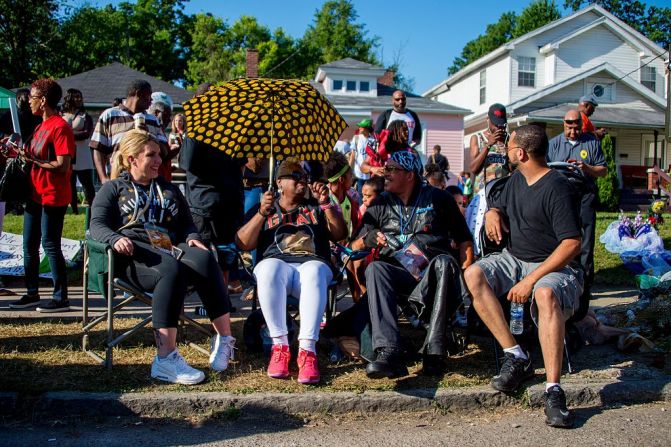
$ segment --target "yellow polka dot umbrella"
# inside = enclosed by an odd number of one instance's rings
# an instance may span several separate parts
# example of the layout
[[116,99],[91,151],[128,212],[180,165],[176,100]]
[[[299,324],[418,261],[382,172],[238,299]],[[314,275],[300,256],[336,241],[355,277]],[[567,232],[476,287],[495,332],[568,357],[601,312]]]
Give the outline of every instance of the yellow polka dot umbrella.
[[256,78],[240,78],[226,83],[188,101],[183,104],[187,123],[187,136],[217,148],[236,158],[271,158],[271,170],[275,159],[282,159],[290,156],[305,160],[326,161],[340,135],[346,127],[346,122],[324,96],[306,81]]

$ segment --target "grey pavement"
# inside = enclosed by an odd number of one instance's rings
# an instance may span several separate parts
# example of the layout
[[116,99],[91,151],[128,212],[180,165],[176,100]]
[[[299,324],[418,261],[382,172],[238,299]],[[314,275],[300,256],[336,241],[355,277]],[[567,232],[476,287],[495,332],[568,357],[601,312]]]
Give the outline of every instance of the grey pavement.
[[[243,414],[290,415],[300,413],[356,413],[441,410],[470,412],[485,409],[518,408],[522,406],[541,407],[544,388],[540,380],[515,397],[504,395],[488,387],[440,388],[359,393],[323,392],[319,388],[303,393],[255,393],[251,394],[207,393],[71,393],[65,392],[49,393],[39,396],[24,396],[11,393],[0,393],[0,413],[7,415],[29,411],[35,414],[108,417],[147,416],[200,416],[233,409]],[[653,364],[660,359],[642,355],[635,356],[621,354],[611,347],[585,347],[574,356],[574,363],[578,365],[579,372],[561,378],[571,406],[596,406],[643,403],[657,401],[671,401],[671,377]],[[33,311],[16,311],[8,308],[8,303],[18,297],[0,296],[0,323],[19,317],[35,319],[58,318],[81,319],[81,287],[72,287],[70,291],[73,308],[69,313],[43,315]],[[596,289],[594,305],[601,307],[636,301],[636,291],[632,289]],[[237,310],[233,315],[234,320],[244,319],[250,309],[250,301],[240,301],[239,295],[233,295],[232,301]],[[151,311],[150,307],[139,305],[130,309],[127,314],[134,316],[147,316]],[[185,308],[190,313],[199,303],[197,297],[188,297]],[[91,304],[93,312],[103,310],[103,299],[94,299]],[[40,290],[43,297],[48,296],[49,288]],[[13,288],[19,295],[25,292],[19,288]],[[536,374],[543,374],[543,369],[537,369]],[[668,352],[662,362],[668,361]]]

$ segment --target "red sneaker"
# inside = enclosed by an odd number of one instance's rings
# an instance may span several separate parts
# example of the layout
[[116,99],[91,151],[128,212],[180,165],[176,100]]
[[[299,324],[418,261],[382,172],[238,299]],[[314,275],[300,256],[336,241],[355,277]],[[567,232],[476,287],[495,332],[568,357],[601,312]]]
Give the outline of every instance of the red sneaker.
[[268,377],[281,379],[289,377],[289,372],[290,350],[288,345],[282,345],[278,344],[272,346],[271,356],[268,367],[267,373]]
[[318,361],[315,353],[303,349],[299,349],[298,357],[297,361],[299,369],[298,382],[302,384],[314,384],[320,382],[320,373],[318,367]]

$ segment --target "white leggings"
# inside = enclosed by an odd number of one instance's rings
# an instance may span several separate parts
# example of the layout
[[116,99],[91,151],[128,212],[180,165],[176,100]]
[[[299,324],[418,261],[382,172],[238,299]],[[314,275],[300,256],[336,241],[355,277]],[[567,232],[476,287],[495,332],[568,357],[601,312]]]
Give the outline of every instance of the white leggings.
[[269,258],[261,260],[253,271],[256,279],[259,302],[271,337],[280,337],[288,334],[286,319],[287,294],[299,298],[300,330],[298,340],[318,340],[321,320],[326,307],[328,286],[333,276],[331,269],[326,263],[319,261],[310,261],[303,263],[290,263],[274,258]]

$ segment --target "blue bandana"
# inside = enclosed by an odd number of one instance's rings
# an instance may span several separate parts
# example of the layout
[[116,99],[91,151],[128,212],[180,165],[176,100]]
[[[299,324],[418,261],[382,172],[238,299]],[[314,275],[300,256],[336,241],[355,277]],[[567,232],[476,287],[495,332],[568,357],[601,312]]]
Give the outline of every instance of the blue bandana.
[[421,178],[423,169],[422,164],[419,158],[411,152],[405,151],[399,151],[393,153],[390,158],[392,160],[399,165],[404,169],[408,171],[414,172],[418,178]]

